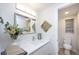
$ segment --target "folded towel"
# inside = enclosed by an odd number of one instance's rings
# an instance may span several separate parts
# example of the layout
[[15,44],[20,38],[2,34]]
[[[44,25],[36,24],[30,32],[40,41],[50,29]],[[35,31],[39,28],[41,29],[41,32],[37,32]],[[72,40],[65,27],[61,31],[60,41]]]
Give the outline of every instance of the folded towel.
[[10,45],[12,46],[9,46],[6,50],[1,53],[3,55],[26,55],[27,53],[27,52],[23,50],[23,49],[18,46],[14,45]]

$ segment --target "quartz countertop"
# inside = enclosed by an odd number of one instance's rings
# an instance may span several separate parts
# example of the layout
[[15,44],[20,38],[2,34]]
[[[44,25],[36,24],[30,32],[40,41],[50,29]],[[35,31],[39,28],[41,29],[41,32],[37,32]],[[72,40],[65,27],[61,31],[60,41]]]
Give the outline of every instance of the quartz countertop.
[[45,38],[47,39],[42,39],[40,40],[36,39],[32,41],[32,40],[27,39],[25,40],[20,41],[22,42],[18,42],[18,46],[23,49],[27,52],[27,56],[28,55],[32,53],[42,47],[49,42],[49,39]]

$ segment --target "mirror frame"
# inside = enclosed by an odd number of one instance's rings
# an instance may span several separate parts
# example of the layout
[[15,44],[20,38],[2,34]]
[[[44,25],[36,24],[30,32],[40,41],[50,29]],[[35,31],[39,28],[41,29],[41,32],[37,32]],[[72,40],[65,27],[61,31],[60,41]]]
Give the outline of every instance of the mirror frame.
[[[26,33],[27,34],[31,34],[36,33],[36,19],[30,18],[26,16],[16,13],[14,13],[14,26],[16,26],[17,24],[16,15],[26,18],[31,19],[29,20],[34,21],[34,22],[33,26],[32,24],[30,28],[34,31],[32,32],[30,32],[24,31],[23,34]],[[17,25],[19,26],[19,24]],[[23,27],[22,29],[24,29]],[[33,27],[34,27],[34,28],[33,29]]]

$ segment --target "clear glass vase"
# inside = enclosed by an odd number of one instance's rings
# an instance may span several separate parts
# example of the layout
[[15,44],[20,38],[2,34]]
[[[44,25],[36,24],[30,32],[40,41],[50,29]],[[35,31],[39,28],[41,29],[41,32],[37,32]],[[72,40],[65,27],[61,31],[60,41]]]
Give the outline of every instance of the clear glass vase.
[[12,41],[13,41],[11,45],[17,45],[18,43],[17,44],[17,39],[13,39],[12,37]]

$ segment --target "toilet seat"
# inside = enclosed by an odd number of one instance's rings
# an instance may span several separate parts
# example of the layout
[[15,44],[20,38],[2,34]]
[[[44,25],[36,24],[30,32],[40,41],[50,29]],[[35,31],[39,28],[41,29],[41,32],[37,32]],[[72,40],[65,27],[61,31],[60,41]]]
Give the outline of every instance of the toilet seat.
[[73,35],[71,33],[67,33],[64,38],[64,42],[63,46],[65,50],[65,54],[64,52],[65,55],[70,55],[70,51],[72,48],[72,43]]
[[72,46],[67,44],[64,44],[64,48],[70,50],[71,50]]

